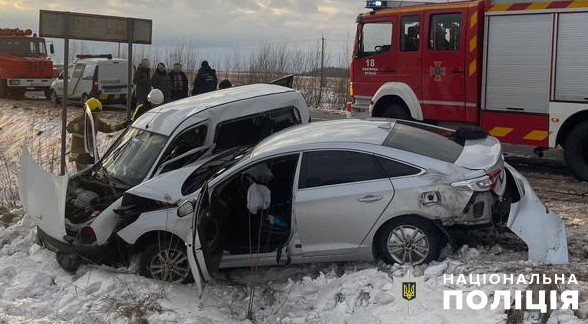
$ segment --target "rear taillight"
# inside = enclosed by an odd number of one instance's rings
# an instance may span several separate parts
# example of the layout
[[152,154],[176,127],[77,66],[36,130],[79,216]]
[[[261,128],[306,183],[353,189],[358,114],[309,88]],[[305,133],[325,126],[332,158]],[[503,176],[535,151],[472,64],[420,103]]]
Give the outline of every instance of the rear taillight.
[[475,191],[487,191],[492,190],[496,187],[499,178],[502,171],[500,170],[495,170],[484,176],[478,178],[452,183],[452,186],[461,189],[469,189]]
[[96,241],[96,236],[95,232],[91,227],[87,226],[86,226],[81,229],[80,234],[80,239],[82,243],[86,244],[90,244]]

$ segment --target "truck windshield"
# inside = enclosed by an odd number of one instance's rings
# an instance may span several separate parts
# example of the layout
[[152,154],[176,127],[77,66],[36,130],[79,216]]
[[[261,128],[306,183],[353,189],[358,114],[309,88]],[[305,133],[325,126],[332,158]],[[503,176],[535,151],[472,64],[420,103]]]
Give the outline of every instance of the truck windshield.
[[27,38],[15,38],[8,37],[10,38],[0,38],[0,54],[14,54],[18,55],[29,54],[46,54],[46,47],[45,43],[43,39]]
[[169,137],[132,127],[120,136],[103,158],[101,163],[108,176],[126,184],[134,186],[142,182],[151,168],[155,161],[159,156]]

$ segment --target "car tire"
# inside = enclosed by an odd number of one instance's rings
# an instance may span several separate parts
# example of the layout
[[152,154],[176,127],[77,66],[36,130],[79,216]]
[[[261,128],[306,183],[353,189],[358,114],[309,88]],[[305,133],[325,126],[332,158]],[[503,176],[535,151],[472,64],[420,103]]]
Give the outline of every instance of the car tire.
[[577,179],[585,181],[588,181],[588,121],[584,121],[584,122],[577,124],[567,136],[564,148],[564,156],[566,164]]
[[49,99],[52,104],[57,106],[58,104],[59,106],[60,101],[55,90],[51,90]]
[[[140,261],[140,267],[139,272],[142,276],[163,281],[181,283],[187,283],[193,280],[184,242],[178,239],[161,238],[161,240],[157,239],[146,247],[142,254]],[[166,266],[165,261],[170,262]]]
[[406,108],[405,107],[405,106],[400,103],[392,103],[385,107],[382,114],[382,117],[398,119],[405,120],[410,120],[412,119],[410,114]]
[[441,250],[443,241],[441,233],[431,221],[415,216],[399,216],[384,224],[376,238],[375,244],[378,254],[386,263],[391,264],[395,263],[416,265],[420,264],[427,263],[438,258]]
[[4,79],[0,79],[0,98],[8,98],[9,96],[9,88],[7,82],[8,81]]
[[74,273],[77,271],[81,264],[81,260],[80,259],[77,255],[59,252],[56,253],[56,258],[57,262],[60,266],[62,268],[69,273]]

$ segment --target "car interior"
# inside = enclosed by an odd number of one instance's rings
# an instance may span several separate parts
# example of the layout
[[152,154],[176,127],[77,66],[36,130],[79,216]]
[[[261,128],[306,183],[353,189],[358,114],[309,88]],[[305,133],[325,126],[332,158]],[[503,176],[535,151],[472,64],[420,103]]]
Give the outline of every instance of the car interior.
[[[225,253],[235,255],[253,253],[267,253],[277,251],[288,242],[291,228],[292,203],[294,178],[299,155],[295,154],[287,156],[270,159],[252,166],[234,175],[215,188],[211,194],[210,205],[210,211],[212,215],[219,223],[221,239],[224,247]],[[271,200],[269,207],[252,214],[248,208],[248,192],[253,185],[259,185],[269,189]]]

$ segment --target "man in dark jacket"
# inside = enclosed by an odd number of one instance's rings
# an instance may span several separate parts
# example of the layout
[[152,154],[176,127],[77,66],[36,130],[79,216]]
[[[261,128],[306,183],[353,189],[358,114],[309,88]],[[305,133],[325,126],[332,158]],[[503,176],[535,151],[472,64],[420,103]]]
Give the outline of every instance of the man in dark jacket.
[[172,83],[171,100],[173,101],[185,98],[188,96],[188,80],[186,74],[182,70],[182,65],[179,63],[174,63],[173,70],[169,74]]
[[160,89],[164,96],[164,103],[171,102],[171,97],[172,85],[171,80],[166,70],[164,63],[159,63],[156,70],[153,74],[151,81],[151,85],[153,89]]
[[144,58],[139,65],[136,70],[133,79],[133,83],[136,85],[135,92],[137,100],[137,105],[147,103],[147,96],[151,90],[150,60]]
[[213,91],[217,89],[217,79],[216,70],[212,69],[207,61],[203,61],[201,64],[201,68],[198,70],[197,75],[194,81],[194,86],[192,91],[192,95],[196,95],[205,93]]

